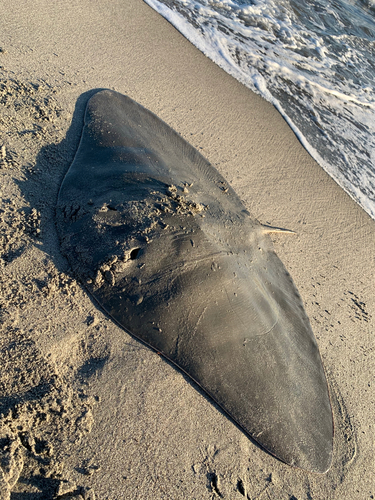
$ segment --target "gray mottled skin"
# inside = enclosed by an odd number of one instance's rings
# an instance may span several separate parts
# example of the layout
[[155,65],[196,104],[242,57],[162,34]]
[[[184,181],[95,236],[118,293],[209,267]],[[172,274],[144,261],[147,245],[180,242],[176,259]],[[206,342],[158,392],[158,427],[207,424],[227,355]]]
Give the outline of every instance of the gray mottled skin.
[[57,217],[63,252],[90,292],[111,316],[129,332],[163,354],[190,376],[254,439],[272,454],[288,464],[321,473],[327,471],[331,462],[333,434],[332,414],[326,380],[316,342],[298,292],[285,268],[273,250],[271,242],[263,226],[251,218],[238,197],[225,180],[198,152],[160,119],[129,98],[112,91],[106,90],[97,93],[88,101],[82,138],[75,158],[62,184],[58,202]]

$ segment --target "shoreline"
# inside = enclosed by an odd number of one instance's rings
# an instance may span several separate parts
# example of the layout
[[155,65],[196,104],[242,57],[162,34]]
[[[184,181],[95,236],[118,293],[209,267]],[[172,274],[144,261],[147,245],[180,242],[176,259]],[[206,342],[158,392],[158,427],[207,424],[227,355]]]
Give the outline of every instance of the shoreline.
[[[220,497],[231,499],[256,498],[340,500],[344,497],[365,500],[375,496],[373,444],[375,402],[373,396],[375,299],[373,295],[375,222],[340,188],[306,152],[277,110],[211,62],[155,11],[140,0],[106,2],[70,0],[54,6],[45,0],[37,0],[31,10],[26,0],[5,0],[0,8],[3,30],[0,59],[2,113],[0,127],[3,150],[1,161],[1,221],[2,247],[0,299],[5,367],[0,378],[4,396],[0,402],[0,437],[6,436],[10,444],[1,457],[4,475],[0,477],[0,494],[11,499],[10,492],[73,498],[141,499],[146,498],[200,499]],[[301,295],[319,345],[330,388],[335,422],[335,455],[331,470],[325,475],[310,474],[282,464],[251,441],[198,387],[169,363],[122,330],[109,319],[74,278],[60,248],[55,226],[55,207],[59,187],[78,147],[85,105],[93,89],[111,88],[132,98],[164,120],[202,154],[228,181],[254,217],[264,224],[292,229],[298,234],[273,236],[275,250],[289,271]]]

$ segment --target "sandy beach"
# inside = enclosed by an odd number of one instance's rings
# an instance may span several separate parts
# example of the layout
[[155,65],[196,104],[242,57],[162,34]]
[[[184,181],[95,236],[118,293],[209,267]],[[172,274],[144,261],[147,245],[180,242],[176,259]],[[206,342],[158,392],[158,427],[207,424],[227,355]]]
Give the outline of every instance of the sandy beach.
[[[205,499],[252,500],[368,500],[375,497],[374,416],[375,223],[310,157],[277,111],[206,58],[158,14],[140,0],[82,0],[50,1],[3,0],[0,6],[0,192],[0,315],[1,319],[0,426],[0,499],[28,499],[125,500],[146,499],[201,500]],[[91,298],[72,272],[61,251],[55,224],[55,209],[59,188],[78,148],[86,103],[96,90],[106,88],[125,94],[156,114],[203,154],[229,182],[253,216],[262,223],[294,230],[296,235],[272,235],[276,253],[288,269],[300,293],[318,343],[330,390],[335,429],[333,463],[327,474],[314,474],[287,466],[260,448],[185,375],[116,325]]]

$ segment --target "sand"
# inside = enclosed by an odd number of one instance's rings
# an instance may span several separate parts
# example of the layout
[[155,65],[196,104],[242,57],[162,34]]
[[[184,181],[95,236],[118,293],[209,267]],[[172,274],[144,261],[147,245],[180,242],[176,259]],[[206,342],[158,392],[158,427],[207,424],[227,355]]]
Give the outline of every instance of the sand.
[[[161,17],[140,0],[81,0],[51,1],[2,0],[0,7],[1,30],[0,51],[0,173],[1,179],[0,236],[1,389],[0,404],[0,499],[185,499],[314,500],[369,499],[375,497],[374,424],[374,274],[375,222],[312,160],[276,110],[209,61]],[[312,474],[286,466],[259,448],[198,388],[161,357],[124,332],[94,303],[74,276],[61,252],[55,226],[55,207],[59,187],[77,149],[85,104],[95,88],[110,88],[130,96],[163,119],[193,145],[219,170],[239,195],[253,216],[263,223],[295,230],[297,235],[273,235],[275,249],[290,272],[300,292],[317,339],[330,386],[335,423],[335,452],[332,467],[326,475]]]

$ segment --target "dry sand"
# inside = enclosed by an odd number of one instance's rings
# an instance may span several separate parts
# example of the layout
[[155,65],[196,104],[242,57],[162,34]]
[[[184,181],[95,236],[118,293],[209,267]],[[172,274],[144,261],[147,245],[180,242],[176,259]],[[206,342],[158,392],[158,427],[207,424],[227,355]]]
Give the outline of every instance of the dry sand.
[[[0,499],[192,499],[307,500],[367,500],[375,497],[374,426],[374,345],[374,275],[375,223],[312,160],[275,109],[215,66],[141,0],[33,0],[2,0],[0,7],[0,100],[1,251],[0,299],[1,325],[0,426]],[[275,248],[298,286],[319,344],[330,387],[335,421],[335,451],[332,469],[323,476],[290,468],[260,449],[190,381],[167,362],[120,329],[95,304],[71,274],[66,260],[61,254],[53,218],[59,185],[73,158],[79,140],[85,104],[93,89],[110,88],[128,95],[158,115],[197,148],[227,178],[254,217],[267,224],[294,229],[298,235],[273,237]]]

